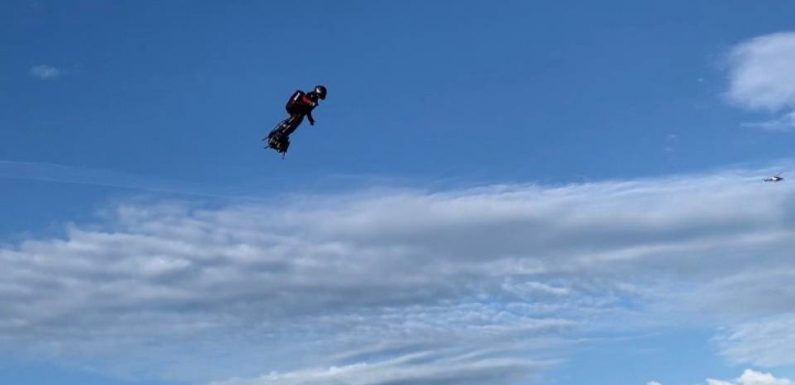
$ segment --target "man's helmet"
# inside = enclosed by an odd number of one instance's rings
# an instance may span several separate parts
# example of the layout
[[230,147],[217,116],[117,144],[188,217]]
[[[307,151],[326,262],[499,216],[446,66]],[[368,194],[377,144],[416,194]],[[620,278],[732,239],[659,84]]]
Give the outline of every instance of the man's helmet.
[[324,100],[326,97],[327,91],[325,86],[321,85],[317,85],[312,92],[317,95],[318,99]]

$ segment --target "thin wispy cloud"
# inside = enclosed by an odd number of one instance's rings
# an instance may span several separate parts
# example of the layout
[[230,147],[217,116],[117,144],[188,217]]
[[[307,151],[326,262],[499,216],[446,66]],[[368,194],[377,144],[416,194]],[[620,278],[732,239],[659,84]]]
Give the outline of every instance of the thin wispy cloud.
[[481,359],[473,359],[465,357],[447,357],[441,360],[432,359],[415,364],[407,365],[412,360],[424,361],[423,354],[415,354],[399,357],[383,362],[363,363],[319,369],[308,369],[284,373],[272,373],[251,379],[233,379],[212,383],[211,385],[291,385],[339,384],[362,385],[413,384],[442,385],[447,384],[476,385],[487,383],[496,383],[505,384],[512,383],[521,384],[532,378],[534,372],[547,368],[550,364],[521,358]]
[[63,70],[53,66],[47,65],[37,65],[29,69],[32,76],[42,80],[48,80],[56,78],[62,76],[65,72]]
[[[795,191],[791,186],[762,184],[756,173],[725,172],[715,174],[565,186],[507,185],[435,192],[409,189],[298,197],[269,204],[235,202],[212,208],[189,202],[132,202],[119,204],[95,223],[71,225],[62,239],[33,239],[0,248],[0,302],[0,347],[17,352],[87,361],[104,368],[126,361],[130,372],[224,384],[319,384],[333,382],[356,385],[466,383],[514,384],[543,379],[544,371],[567,357],[567,347],[577,343],[578,336],[602,330],[621,332],[663,327],[677,317],[689,319],[721,335],[719,349],[739,362],[771,362],[768,357],[791,347],[790,340],[771,341],[761,330],[774,324],[778,332],[795,335],[795,324],[790,314],[791,292],[767,289],[786,286],[795,267],[787,251],[795,247]],[[220,351],[230,360],[223,365],[202,365],[217,360]],[[750,329],[750,319],[775,321]],[[791,355],[781,355],[776,363],[791,363]]]
[[181,181],[177,181],[110,170],[73,166],[42,162],[30,162],[6,160],[0,160],[0,178],[40,181],[45,182],[102,186],[126,189],[137,191],[143,191],[192,195],[201,196],[219,196],[220,192],[216,191],[210,186],[202,185]]
[[[764,312],[758,319],[745,322],[735,326],[728,332],[720,336],[717,340],[723,348],[723,354],[733,362],[751,363],[762,366],[771,367],[789,365],[794,364],[791,355],[791,350],[795,343],[795,318],[790,314],[782,314],[771,316]],[[782,287],[784,292],[777,296],[778,300],[793,299],[793,291]],[[790,271],[786,275],[787,280],[795,278],[795,272]],[[757,297],[759,301],[765,301],[760,292]],[[773,282],[783,283],[774,277]],[[778,288],[767,287],[776,291]]]
[[741,124],[745,127],[757,128],[773,132],[791,132],[795,131],[795,111],[790,111],[792,112],[785,113],[773,119],[759,122],[750,122]]

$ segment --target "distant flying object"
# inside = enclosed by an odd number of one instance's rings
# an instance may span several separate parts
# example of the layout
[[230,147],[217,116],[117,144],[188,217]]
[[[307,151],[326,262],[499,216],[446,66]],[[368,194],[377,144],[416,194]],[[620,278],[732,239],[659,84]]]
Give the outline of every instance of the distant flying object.
[[316,123],[312,113],[313,109],[318,106],[320,100],[325,100],[327,92],[326,86],[318,85],[312,91],[306,92],[298,90],[291,96],[286,105],[286,109],[290,116],[279,123],[263,140],[267,141],[266,148],[271,148],[275,150],[284,157],[290,145],[289,136],[296,130],[306,116],[312,126]]
[[785,179],[779,175],[781,174],[779,173],[774,176],[763,179],[764,182],[779,182]]

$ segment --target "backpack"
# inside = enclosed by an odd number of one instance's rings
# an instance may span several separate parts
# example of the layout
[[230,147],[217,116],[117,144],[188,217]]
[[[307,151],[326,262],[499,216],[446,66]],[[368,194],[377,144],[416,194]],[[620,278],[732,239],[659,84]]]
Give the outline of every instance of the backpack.
[[299,106],[299,102],[301,98],[304,94],[304,92],[300,90],[296,90],[289,99],[286,104],[286,109],[289,111],[293,110],[297,107]]

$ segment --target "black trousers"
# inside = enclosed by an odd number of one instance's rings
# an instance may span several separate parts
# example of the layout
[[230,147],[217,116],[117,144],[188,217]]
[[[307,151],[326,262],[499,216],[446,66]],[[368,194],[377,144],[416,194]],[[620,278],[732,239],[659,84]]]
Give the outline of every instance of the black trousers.
[[282,132],[286,135],[289,135],[293,133],[303,121],[305,114],[292,114],[289,118],[285,120],[285,130]]
[[307,109],[297,103],[288,103],[286,106],[286,110],[290,117],[284,121],[286,128],[283,132],[287,135],[292,134],[298,127],[302,122],[307,113]]

